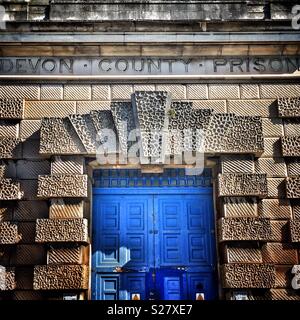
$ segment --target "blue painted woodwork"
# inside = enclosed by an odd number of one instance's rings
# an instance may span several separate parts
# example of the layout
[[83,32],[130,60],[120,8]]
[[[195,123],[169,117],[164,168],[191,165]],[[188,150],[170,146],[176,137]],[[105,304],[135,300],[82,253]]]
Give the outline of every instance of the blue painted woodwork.
[[[197,293],[204,293],[207,300],[216,298],[215,248],[214,229],[213,203],[212,198],[211,175],[208,170],[203,177],[184,176],[181,170],[170,170],[162,176],[142,175],[137,170],[95,171],[94,180],[102,187],[95,187],[93,193],[93,224],[92,291],[93,299],[110,300],[130,300],[134,294],[139,294],[141,299],[181,300],[185,299],[194,300]],[[131,187],[131,180],[140,187]],[[184,186],[179,186],[178,181],[185,181]],[[149,187],[147,181],[152,181]],[[139,183],[138,179],[144,182]]]

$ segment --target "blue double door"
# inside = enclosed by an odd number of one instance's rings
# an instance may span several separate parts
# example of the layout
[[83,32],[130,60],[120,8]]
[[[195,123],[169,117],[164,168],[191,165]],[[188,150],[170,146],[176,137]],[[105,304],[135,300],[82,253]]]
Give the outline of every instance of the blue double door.
[[210,191],[197,189],[190,193],[184,192],[173,192],[162,193],[154,188],[144,193],[139,189],[126,189],[123,194],[120,190],[106,190],[100,189],[94,193],[93,210],[93,274],[92,289],[93,299],[102,300],[129,300],[136,299],[147,300],[151,299],[166,300],[188,300],[203,299],[207,300],[216,299],[215,249],[212,196]]

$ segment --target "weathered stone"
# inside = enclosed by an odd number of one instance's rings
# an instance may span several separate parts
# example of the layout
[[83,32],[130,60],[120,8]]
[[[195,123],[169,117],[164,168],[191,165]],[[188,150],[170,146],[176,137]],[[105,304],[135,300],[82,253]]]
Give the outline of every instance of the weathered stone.
[[287,175],[287,168],[285,162],[283,158],[260,158],[255,161],[255,173],[266,173],[268,178],[269,177],[286,177]]
[[88,289],[88,266],[72,265],[51,265],[45,266],[35,266],[34,271],[34,282],[33,284],[34,290],[56,290],[79,289]]
[[263,262],[266,263],[278,264],[282,265],[286,264],[288,265],[297,264],[298,261],[297,256],[297,250],[293,248],[293,246],[289,244],[277,243],[268,243],[263,245],[262,250]]
[[300,220],[298,219],[299,220],[293,219],[295,220],[290,220],[290,227],[291,241],[294,242],[300,242]]
[[258,206],[258,210],[259,216],[263,218],[278,219],[290,219],[292,215],[291,205],[289,200],[285,199],[263,199],[259,202]]
[[44,264],[46,263],[46,249],[41,245],[24,244],[24,245],[18,244],[20,245],[17,245],[12,255],[11,256],[11,264],[15,266],[30,266]]
[[256,217],[257,215],[257,202],[256,198],[234,197],[225,197],[223,201],[224,202],[223,207],[224,205],[224,217],[228,218],[231,217]]
[[244,218],[221,218],[219,221],[219,241],[255,241],[262,240],[267,241],[271,236],[271,228],[269,219],[263,219],[246,217]]
[[300,117],[300,97],[295,97],[297,98],[279,98],[278,101],[278,113],[280,117]]
[[220,157],[221,169],[222,173],[254,173],[254,160],[252,156],[248,156],[244,155],[240,156],[240,155],[236,156],[234,155],[231,155],[227,156],[222,156]]
[[50,249],[48,252],[48,259],[47,263],[50,264],[82,264],[83,262],[83,247],[76,247],[72,248],[68,248]]
[[0,98],[0,119],[22,119],[24,116],[24,100],[19,98],[10,99],[8,98]]
[[71,101],[26,101],[25,106],[25,116],[24,114],[25,119],[41,119],[45,117],[50,117],[48,118],[57,117],[66,117],[70,114],[72,114],[76,112],[76,103]]
[[268,240],[268,241],[277,242],[281,242],[285,243],[290,242],[289,222],[289,220],[272,220],[270,221],[271,229],[271,236]]
[[267,185],[266,174],[254,174],[232,173],[226,174],[218,174],[218,186],[219,196],[253,196],[266,197],[268,192]]
[[300,198],[300,177],[290,177],[286,178],[286,192],[287,198]]
[[228,263],[262,263],[262,256],[261,249],[248,246],[244,246],[238,245],[240,246],[226,246],[224,250],[225,250],[225,262]]
[[296,157],[300,156],[300,136],[286,136],[281,138],[282,152],[283,156],[292,157]]
[[0,139],[0,158],[6,159],[19,158],[21,140],[17,138],[7,138],[3,137],[1,138]]
[[15,182],[11,179],[0,179],[0,200],[20,200],[23,196],[24,195],[23,191],[21,191],[20,183],[19,182]]
[[21,239],[20,235],[18,233],[18,226],[15,224],[8,222],[1,222],[0,225],[0,244],[13,244],[18,243]]
[[88,242],[88,223],[87,219],[37,219],[36,228],[36,236],[35,238],[36,242],[51,242]]
[[41,130],[40,137],[41,135],[40,146],[40,153],[45,154],[51,154],[55,155],[66,154],[85,154],[86,150],[77,135],[71,124],[69,119],[55,118],[43,118],[41,126]]
[[222,283],[224,288],[270,288],[274,287],[275,283],[275,268],[273,265],[263,264],[227,264],[222,266]]
[[66,219],[79,218],[83,218],[83,201],[72,199],[54,199],[56,200],[51,200],[51,204],[49,212],[49,218],[52,219]]
[[64,174],[83,174],[84,168],[84,161],[83,157],[69,156],[62,157],[56,156],[52,162],[51,163],[51,175]]
[[15,271],[15,268],[6,268],[2,266],[0,266],[0,291],[4,291],[13,290],[16,288]]
[[39,176],[38,181],[38,194],[37,194],[39,198],[50,198],[73,197],[87,197],[87,175],[69,175],[65,174],[63,175]]

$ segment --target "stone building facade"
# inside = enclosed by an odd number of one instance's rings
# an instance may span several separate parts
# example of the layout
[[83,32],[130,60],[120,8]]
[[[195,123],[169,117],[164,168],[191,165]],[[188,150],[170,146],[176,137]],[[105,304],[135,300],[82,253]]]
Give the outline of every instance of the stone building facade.
[[[102,234],[116,237],[124,231],[107,232],[115,219],[112,213],[105,223],[98,220],[98,209],[111,195],[98,196],[102,189],[134,187],[136,199],[143,187],[166,187],[182,189],[192,187],[211,188],[213,196],[210,204],[213,223],[207,227],[213,238],[209,240],[211,269],[197,269],[206,243],[187,243],[183,251],[195,252],[195,263],[187,267],[181,263],[162,266],[173,270],[164,279],[175,281],[178,277],[188,293],[160,295],[159,299],[182,298],[273,300],[299,300],[300,208],[300,133],[299,32],[292,28],[292,9],[296,2],[270,1],[183,1],[179,4],[172,1],[149,2],[145,1],[91,1],[34,0],[29,1],[0,1],[1,14],[5,19],[0,31],[0,169],[0,299],[151,299],[151,293],[130,289],[129,277],[137,272],[140,282],[142,271],[122,264],[119,251],[113,256],[112,244],[104,245]],[[131,129],[141,129],[141,153],[137,164],[107,164],[97,162],[97,149],[104,141],[95,138],[101,128],[110,128],[118,138],[121,154],[126,154],[129,146],[124,140],[127,133],[121,125],[125,118]],[[203,130],[205,137],[200,150],[194,135],[186,151],[203,151],[205,170],[199,177],[180,177],[180,170],[192,167],[187,163],[167,165],[165,156],[179,154],[176,142],[187,128]],[[178,135],[163,149],[161,136],[150,136],[152,128],[169,131],[176,128]],[[199,279],[209,272],[211,279],[193,283],[193,273],[185,285],[183,273],[175,274],[175,269],[187,272],[190,267]],[[110,258],[115,269],[102,271]],[[188,238],[202,231],[198,225]],[[155,158],[155,163],[147,163],[149,157]],[[109,289],[102,288],[116,280]],[[160,232],[146,230],[153,234]]]

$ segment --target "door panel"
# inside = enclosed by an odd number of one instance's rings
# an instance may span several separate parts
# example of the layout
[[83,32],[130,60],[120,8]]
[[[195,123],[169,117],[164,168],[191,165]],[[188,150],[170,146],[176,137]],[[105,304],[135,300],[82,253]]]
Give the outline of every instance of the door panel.
[[213,237],[211,232],[213,228],[212,201],[211,194],[133,194],[98,195],[94,198],[93,243],[93,298],[107,300],[130,300],[134,296],[143,299],[179,300],[186,299],[195,300],[197,293],[205,294],[205,299],[213,299],[216,293],[213,269],[214,264]]

